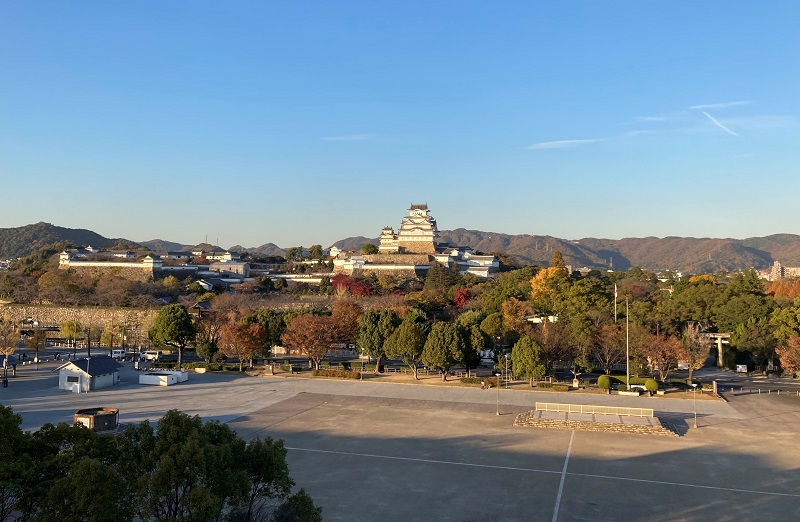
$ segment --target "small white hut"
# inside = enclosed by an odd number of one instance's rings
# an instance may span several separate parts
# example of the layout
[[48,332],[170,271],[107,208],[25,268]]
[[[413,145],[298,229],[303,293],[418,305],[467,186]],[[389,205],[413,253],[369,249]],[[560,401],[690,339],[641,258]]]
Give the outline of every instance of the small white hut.
[[113,386],[120,381],[119,369],[123,366],[111,357],[103,355],[71,361],[58,368],[59,372],[59,389],[77,392],[81,392]]

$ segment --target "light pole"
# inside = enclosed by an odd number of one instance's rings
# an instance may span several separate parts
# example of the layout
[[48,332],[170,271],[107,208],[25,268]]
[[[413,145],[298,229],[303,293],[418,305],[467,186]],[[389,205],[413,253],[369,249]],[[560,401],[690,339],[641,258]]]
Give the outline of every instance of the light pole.
[[502,372],[496,370],[495,374],[497,378],[496,386],[497,390],[497,406],[496,415],[498,416],[500,415],[499,408],[499,389],[500,391],[499,381],[502,374]]
[[629,364],[630,364],[629,351],[629,303],[627,295],[626,297],[626,376],[627,390],[630,391],[631,390]]
[[692,383],[693,391],[694,414],[694,428],[697,428],[697,416],[696,399],[696,395],[697,383]]
[[509,355],[507,352],[505,355],[505,374],[506,372],[505,381],[505,385],[506,389],[508,389],[508,385],[509,365]]

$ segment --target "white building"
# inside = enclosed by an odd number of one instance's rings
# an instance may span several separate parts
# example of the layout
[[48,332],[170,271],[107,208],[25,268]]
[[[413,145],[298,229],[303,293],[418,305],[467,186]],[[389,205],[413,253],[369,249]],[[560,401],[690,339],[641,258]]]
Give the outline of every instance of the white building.
[[113,386],[120,381],[119,369],[123,366],[108,355],[104,355],[70,361],[59,368],[59,389],[68,391],[81,392]]

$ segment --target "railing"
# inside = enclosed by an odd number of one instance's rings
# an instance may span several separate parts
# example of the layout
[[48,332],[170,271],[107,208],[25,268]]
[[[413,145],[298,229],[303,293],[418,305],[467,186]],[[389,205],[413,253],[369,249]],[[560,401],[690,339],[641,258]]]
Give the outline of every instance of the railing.
[[535,402],[535,408],[537,411],[558,412],[608,415],[615,415],[645,417],[654,417],[654,409],[639,408],[617,407],[588,405],[549,403]]
[[737,387],[731,386],[724,386],[720,385],[718,388],[718,393],[724,393],[728,392],[737,395],[745,394],[772,395],[794,395],[800,397],[800,391],[796,390],[791,390],[753,388],[738,387],[738,393],[737,391]]

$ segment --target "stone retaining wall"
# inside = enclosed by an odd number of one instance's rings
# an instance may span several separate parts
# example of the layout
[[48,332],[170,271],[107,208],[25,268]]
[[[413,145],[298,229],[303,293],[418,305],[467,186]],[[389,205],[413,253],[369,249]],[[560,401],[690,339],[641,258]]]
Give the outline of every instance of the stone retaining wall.
[[626,433],[648,435],[673,436],[677,436],[678,434],[664,425],[658,418],[658,425],[649,425],[614,423],[582,421],[575,421],[556,419],[542,419],[535,416],[536,410],[528,411],[518,415],[515,419],[514,425],[524,427],[544,428],[585,431]]
[[74,320],[85,326],[95,326],[126,325],[132,328],[148,329],[158,312],[157,309],[99,307],[72,307],[37,305],[25,305],[9,304],[0,306],[0,315],[6,316],[15,322],[19,322],[27,318],[31,318],[43,325],[60,325],[65,322]]

